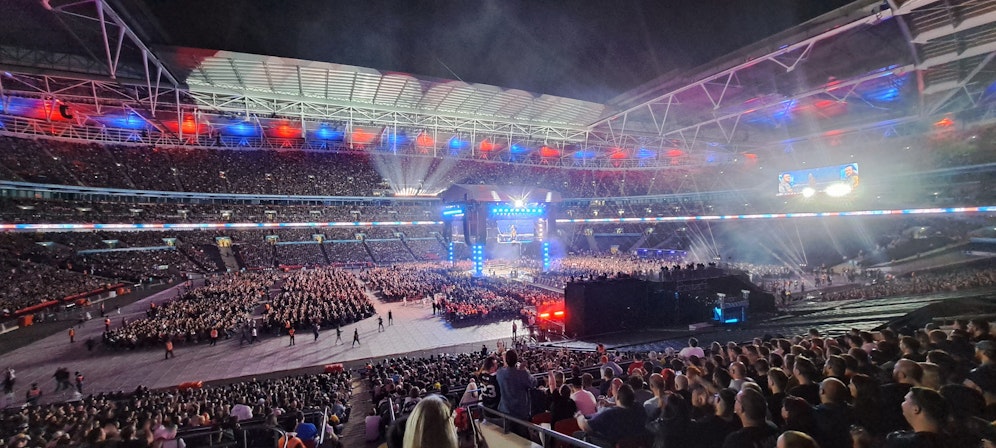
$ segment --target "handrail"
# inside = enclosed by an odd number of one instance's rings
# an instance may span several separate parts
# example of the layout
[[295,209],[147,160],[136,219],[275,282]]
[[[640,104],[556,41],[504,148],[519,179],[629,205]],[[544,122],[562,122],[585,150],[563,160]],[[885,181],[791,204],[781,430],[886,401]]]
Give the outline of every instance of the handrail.
[[[566,435],[557,432],[552,429],[548,429],[536,424],[513,417],[496,410],[483,406],[477,406],[486,414],[490,414],[502,418],[506,424],[503,430],[508,433],[507,424],[509,421],[537,431],[548,436],[552,437],[557,440],[575,447],[584,448],[601,448],[601,447],[579,439]],[[469,405],[465,406],[470,416],[470,409],[473,406]]]
[[321,425],[319,429],[319,440],[318,444],[319,446],[323,444],[325,439],[327,422],[328,422],[328,406],[324,406],[322,414]]

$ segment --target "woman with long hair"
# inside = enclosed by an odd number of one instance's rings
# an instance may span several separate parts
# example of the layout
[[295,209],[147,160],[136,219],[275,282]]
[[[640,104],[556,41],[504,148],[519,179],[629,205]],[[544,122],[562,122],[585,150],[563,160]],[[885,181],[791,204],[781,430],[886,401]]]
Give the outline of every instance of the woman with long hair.
[[405,430],[403,448],[457,448],[458,444],[456,430],[451,417],[450,405],[443,396],[431,395],[419,401],[408,419]]

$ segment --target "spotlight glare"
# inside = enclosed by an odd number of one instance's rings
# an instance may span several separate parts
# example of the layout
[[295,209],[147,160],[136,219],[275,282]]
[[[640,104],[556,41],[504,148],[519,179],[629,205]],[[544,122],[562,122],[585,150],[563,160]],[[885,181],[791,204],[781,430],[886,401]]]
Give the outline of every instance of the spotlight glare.
[[812,188],[810,187],[806,187],[802,190],[802,194],[805,198],[809,198],[815,195],[816,191]]
[[852,190],[851,186],[845,183],[838,182],[830,185],[826,188],[826,194],[831,197],[842,197],[848,195]]

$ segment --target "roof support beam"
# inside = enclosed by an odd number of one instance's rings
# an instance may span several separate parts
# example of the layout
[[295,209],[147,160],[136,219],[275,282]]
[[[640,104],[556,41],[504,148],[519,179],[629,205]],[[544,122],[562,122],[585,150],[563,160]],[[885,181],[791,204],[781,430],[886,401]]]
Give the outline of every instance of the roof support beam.
[[[588,128],[594,128],[615,119],[620,118],[628,113],[637,111],[649,104],[660,103],[670,97],[700,86],[707,83],[711,83],[735,73],[757,65],[763,62],[774,62],[788,69],[795,68],[815,43],[841,34],[857,28],[873,24],[892,17],[892,12],[887,10],[877,12],[843,25],[825,31],[817,35],[759,57],[751,59],[733,67],[706,77],[694,83],[683,86],[651,99],[632,106],[624,110],[598,120],[590,124]],[[789,55],[801,48],[803,52],[793,65],[787,65],[781,62],[777,58],[782,56]]]
[[996,52],[991,52],[981,61],[967,74],[950,90],[940,99],[933,104],[924,116],[932,116],[941,110],[948,102],[952,98],[965,88],[965,86],[975,78],[996,56]]

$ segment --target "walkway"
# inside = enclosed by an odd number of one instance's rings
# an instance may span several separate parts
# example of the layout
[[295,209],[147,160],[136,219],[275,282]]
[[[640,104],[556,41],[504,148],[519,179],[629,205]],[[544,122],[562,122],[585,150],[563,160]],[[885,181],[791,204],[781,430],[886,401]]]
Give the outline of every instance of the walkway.
[[[398,304],[385,304],[375,300],[375,310],[386,319],[387,310],[392,310],[395,323],[382,332],[377,332],[377,316],[343,327],[343,344],[335,345],[334,331],[323,330],[318,341],[313,342],[310,334],[303,334],[296,346],[288,349],[286,337],[271,337],[265,334],[262,344],[240,346],[237,338],[221,341],[213,348],[205,342],[198,345],[177,345],[174,358],[164,360],[164,350],[150,349],[133,351],[98,348],[88,352],[82,342],[89,338],[100,340],[104,325],[95,319],[77,330],[76,343],[70,343],[64,332],[49,336],[0,356],[0,368],[13,367],[17,373],[14,405],[22,402],[24,391],[36,381],[47,394],[55,389],[52,375],[59,366],[81,372],[88,378],[84,392],[88,394],[104,391],[130,391],[141,385],[153,388],[171,387],[187,381],[208,381],[294,370],[331,363],[383,357],[416,351],[464,344],[473,345],[510,336],[510,325],[508,321],[454,328],[440,317],[432,315],[431,308],[414,306],[403,307]],[[113,326],[120,326],[120,318],[135,319],[142,317],[150,302],[158,303],[177,296],[174,288],[121,307],[122,314],[112,317]],[[354,328],[359,328],[361,344],[353,349],[349,344]],[[43,403],[58,397],[43,397]]]

